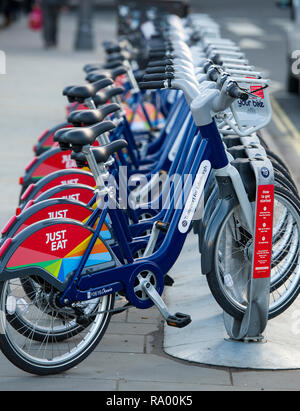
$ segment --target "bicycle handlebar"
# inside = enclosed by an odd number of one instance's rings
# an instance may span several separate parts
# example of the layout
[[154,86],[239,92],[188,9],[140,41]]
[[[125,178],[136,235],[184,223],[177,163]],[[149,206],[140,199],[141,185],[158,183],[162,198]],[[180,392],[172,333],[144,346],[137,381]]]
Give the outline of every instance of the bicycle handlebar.
[[162,80],[173,79],[175,74],[166,72],[164,73],[159,73],[149,74],[145,74],[143,77],[143,81],[147,82],[148,81],[153,81]]
[[108,62],[104,65],[103,66],[104,69],[115,69],[120,66],[123,65],[124,62],[120,60],[116,60],[114,61]]
[[141,82],[139,83],[139,87],[141,90],[150,89],[164,89],[165,87],[165,81],[163,80],[161,81],[151,81]]
[[249,94],[245,91],[239,87],[239,86],[236,82],[232,81],[228,83],[226,90],[227,93],[230,97],[240,99],[244,101],[248,100],[249,96]]
[[164,73],[167,72],[174,72],[174,67],[169,65],[164,66],[150,67],[149,67],[145,69],[145,73],[148,74]]
[[173,65],[173,60],[171,59],[162,59],[164,60],[159,60],[149,61],[148,66],[149,67],[163,66],[168,65]]
[[154,51],[149,51],[149,58],[162,58],[166,57],[171,58],[173,57],[171,50],[168,50],[164,49],[166,50]]

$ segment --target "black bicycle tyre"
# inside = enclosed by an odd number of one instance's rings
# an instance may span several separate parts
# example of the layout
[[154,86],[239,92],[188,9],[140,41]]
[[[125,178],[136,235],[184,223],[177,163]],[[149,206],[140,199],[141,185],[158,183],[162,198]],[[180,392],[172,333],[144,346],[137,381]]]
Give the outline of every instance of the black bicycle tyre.
[[[66,360],[58,365],[50,365],[40,364],[29,356],[25,357],[11,342],[7,335],[4,317],[6,317],[5,309],[0,310],[0,349],[7,359],[18,368],[28,373],[43,376],[57,374],[66,371],[82,362],[93,351],[100,341],[105,333],[110,321],[111,313],[109,312],[104,313],[105,318],[101,322],[101,327],[95,330],[95,333],[92,339],[88,345],[76,355],[68,360]],[[114,303],[115,295],[111,293],[108,297],[106,308],[108,311],[113,307]],[[3,307],[3,295],[5,288],[5,282],[0,282],[0,302],[2,309]]]

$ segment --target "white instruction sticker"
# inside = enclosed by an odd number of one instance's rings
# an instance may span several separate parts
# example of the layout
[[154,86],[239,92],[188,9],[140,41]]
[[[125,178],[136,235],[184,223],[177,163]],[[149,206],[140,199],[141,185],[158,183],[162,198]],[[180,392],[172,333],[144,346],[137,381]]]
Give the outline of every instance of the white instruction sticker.
[[205,184],[208,178],[211,168],[211,164],[208,160],[204,160],[200,166],[194,182],[181,216],[178,226],[178,230],[183,234],[187,233],[202,195],[204,191]]

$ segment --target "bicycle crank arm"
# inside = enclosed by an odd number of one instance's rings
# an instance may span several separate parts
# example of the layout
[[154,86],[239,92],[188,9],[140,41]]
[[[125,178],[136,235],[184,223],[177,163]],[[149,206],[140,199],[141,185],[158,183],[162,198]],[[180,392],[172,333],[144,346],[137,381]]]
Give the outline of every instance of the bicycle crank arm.
[[144,281],[141,285],[143,290],[147,295],[151,299],[162,315],[165,319],[168,325],[173,327],[182,328],[186,326],[192,322],[191,318],[188,314],[178,313],[171,315],[167,307],[153,285],[148,281]]

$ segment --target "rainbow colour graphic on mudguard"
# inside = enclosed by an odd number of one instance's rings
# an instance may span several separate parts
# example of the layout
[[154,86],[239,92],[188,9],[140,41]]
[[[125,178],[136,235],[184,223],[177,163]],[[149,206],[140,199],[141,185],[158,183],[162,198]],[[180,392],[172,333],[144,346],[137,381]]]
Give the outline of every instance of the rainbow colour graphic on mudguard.
[[[92,237],[93,232],[78,224],[70,223],[57,223],[41,229],[31,235],[18,247],[9,260],[6,267],[9,270],[13,270],[22,269],[30,267],[39,267],[45,270],[61,282],[64,282],[69,273],[75,270],[85,252]],[[109,251],[103,242],[98,238],[86,262],[85,267],[90,267],[96,265],[113,261]]]

